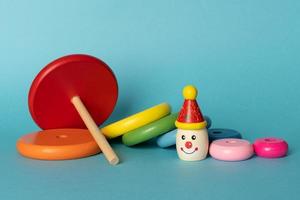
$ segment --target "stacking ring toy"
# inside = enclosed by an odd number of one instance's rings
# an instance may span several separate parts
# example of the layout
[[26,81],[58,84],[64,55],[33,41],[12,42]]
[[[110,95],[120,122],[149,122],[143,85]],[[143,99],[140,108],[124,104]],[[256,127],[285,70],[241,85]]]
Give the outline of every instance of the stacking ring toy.
[[146,141],[158,136],[162,134],[172,130],[175,129],[175,122],[177,118],[178,114],[179,113],[175,113],[167,116],[161,119],[151,123],[145,126],[129,132],[123,135],[122,138],[123,143],[128,146],[132,146]]
[[208,132],[209,135],[209,139],[211,142],[218,139],[233,138],[241,139],[242,138],[241,134],[237,131],[230,129],[209,129]]
[[170,105],[166,103],[162,103],[153,107],[133,115],[121,120],[111,124],[101,129],[101,130],[106,137],[110,138],[114,138],[122,135],[128,132],[143,126],[159,119],[169,114],[171,110],[171,109]]
[[254,150],[257,155],[261,157],[270,158],[277,158],[282,157],[286,155],[288,150],[288,145],[286,141],[282,139],[278,138],[270,137],[272,138],[262,138],[255,140],[254,145]]
[[[101,60],[89,55],[68,55],[60,58],[48,64],[35,78],[31,86],[28,99],[28,103],[31,116],[39,127],[44,129],[82,128],[87,129],[99,147],[110,164],[114,165],[118,163],[119,159],[106,139],[98,127],[110,116],[115,106],[118,95],[118,87],[116,78],[110,68]],[[78,155],[74,155],[72,151],[65,152],[64,158],[56,153],[59,151],[42,151],[43,156],[34,153],[35,145],[42,145],[45,147],[53,145],[52,134],[50,138],[46,139],[41,143],[39,139],[26,140],[26,136],[18,140],[17,147],[20,154],[39,159],[45,158],[52,159],[65,159],[78,158]],[[86,133],[81,131],[70,131],[66,129],[66,134],[69,139],[61,139],[55,149],[62,148],[62,151],[70,145],[75,149],[81,151],[81,146],[77,144]],[[41,138],[40,134],[48,134],[49,132],[39,132],[35,133],[33,138]],[[33,147],[32,151],[23,151],[25,148],[18,148],[23,145],[27,145],[27,149]],[[83,156],[93,155],[95,151],[90,151],[89,154],[80,154]],[[58,135],[62,135],[62,129]]]
[[229,161],[238,161],[245,160],[249,158],[253,155],[253,149],[252,145],[249,141],[241,139],[219,139],[221,140],[216,140],[211,143],[209,150],[210,155],[214,158],[218,160]]
[[162,148],[166,148],[176,144],[176,139],[177,129],[175,129],[171,131],[159,137],[158,136],[157,142],[156,140],[158,146]]
[[[166,148],[176,144],[176,139],[177,129],[175,130],[173,130],[158,137],[157,141],[156,141],[158,146],[162,148]],[[204,116],[205,119],[207,123],[207,128],[209,128],[210,127],[212,123],[210,118],[208,116]]]
[[[97,144],[87,129],[50,129],[48,130],[40,131],[36,133],[27,134],[18,140],[17,145],[18,150],[23,153],[22,155],[30,158],[48,160],[58,160],[73,159],[80,158],[96,154],[100,152],[100,150]],[[76,135],[76,137],[73,136]]]
[[204,116],[205,120],[207,123],[207,127],[205,128],[209,129],[211,127],[212,123],[212,122],[209,116]]

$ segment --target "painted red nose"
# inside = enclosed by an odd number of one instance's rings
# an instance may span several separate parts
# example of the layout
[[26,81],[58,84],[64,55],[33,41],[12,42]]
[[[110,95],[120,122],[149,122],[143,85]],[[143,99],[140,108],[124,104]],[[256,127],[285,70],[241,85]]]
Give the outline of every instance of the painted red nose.
[[185,147],[188,149],[192,148],[192,143],[188,141],[185,143]]

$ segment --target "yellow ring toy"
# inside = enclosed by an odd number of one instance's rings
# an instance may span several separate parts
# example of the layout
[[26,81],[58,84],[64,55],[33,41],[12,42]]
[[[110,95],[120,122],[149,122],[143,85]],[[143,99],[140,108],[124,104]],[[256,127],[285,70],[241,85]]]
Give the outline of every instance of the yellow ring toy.
[[101,129],[102,133],[108,138],[114,138],[122,135],[128,132],[143,126],[159,119],[167,115],[171,112],[171,108],[169,104],[165,103],[162,103],[138,113],[111,124],[106,126]]

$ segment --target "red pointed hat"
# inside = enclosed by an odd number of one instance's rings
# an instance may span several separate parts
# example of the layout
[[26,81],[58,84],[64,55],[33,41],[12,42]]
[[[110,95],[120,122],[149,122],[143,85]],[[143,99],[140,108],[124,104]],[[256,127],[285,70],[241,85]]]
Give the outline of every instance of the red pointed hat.
[[196,100],[197,94],[197,90],[194,86],[190,85],[187,86],[183,88],[183,95],[185,99],[183,105],[176,121],[175,124],[178,129],[195,130],[199,129],[206,128],[207,124],[201,112]]

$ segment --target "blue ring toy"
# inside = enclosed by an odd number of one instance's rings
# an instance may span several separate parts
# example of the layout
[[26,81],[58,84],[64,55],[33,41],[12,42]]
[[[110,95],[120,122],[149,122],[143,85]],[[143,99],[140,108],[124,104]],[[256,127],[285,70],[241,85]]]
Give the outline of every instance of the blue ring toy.
[[175,129],[171,131],[159,137],[158,136],[157,142],[156,140],[158,146],[162,148],[170,147],[171,146],[176,144],[176,137],[177,129]]
[[242,137],[242,135],[237,131],[230,129],[209,129],[208,131],[210,143],[211,142],[215,140],[229,138],[234,138],[241,139]]
[[209,118],[211,117],[205,116],[204,117],[207,123],[207,127],[205,128],[209,129],[211,127],[212,123],[211,119]]
[[[158,146],[162,148],[166,148],[172,146],[176,144],[176,137],[177,129],[175,129],[171,131],[159,137],[158,137],[156,141]],[[207,127],[208,129],[211,125],[211,120],[208,116],[204,116],[204,117],[207,122]]]

